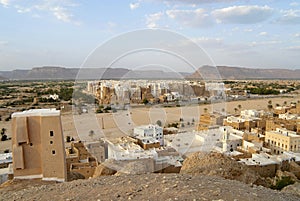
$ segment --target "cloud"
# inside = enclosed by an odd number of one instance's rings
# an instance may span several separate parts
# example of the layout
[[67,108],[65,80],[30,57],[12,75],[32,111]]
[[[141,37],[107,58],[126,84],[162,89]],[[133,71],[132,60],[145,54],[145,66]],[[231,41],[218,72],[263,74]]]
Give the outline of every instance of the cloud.
[[[35,1],[31,3],[26,3],[23,1],[14,1],[14,5],[13,6],[19,14],[20,13],[31,13],[33,17],[39,16],[40,18],[42,15],[42,13],[50,13],[57,19],[61,21],[75,24],[79,25],[79,22],[74,20],[73,17],[74,17],[70,9],[78,5],[72,2],[72,0],[44,0],[42,1]],[[8,5],[11,1],[12,0],[0,0],[0,3],[4,5]]]
[[248,6],[246,5],[242,6],[233,6],[212,11],[212,15],[218,20],[216,21],[220,23],[237,24],[252,24],[261,22],[266,20],[270,17],[271,17],[273,13],[273,9],[267,6],[263,6],[251,5]]
[[163,12],[159,12],[157,13],[151,14],[146,16],[146,23],[148,28],[157,28],[158,26],[157,22],[161,19],[164,14]]
[[266,32],[261,32],[260,31],[259,36],[267,36],[269,34]]
[[293,51],[300,52],[300,46],[289,46],[291,47],[287,47],[286,50],[291,51]]
[[297,33],[293,35],[295,36],[293,37],[300,38],[300,33]]
[[63,21],[64,22],[69,22],[73,21],[71,20],[73,16],[73,15],[68,13],[65,8],[57,6],[58,7],[54,7],[49,10],[52,11],[53,15],[59,20]]
[[293,7],[296,7],[300,5],[298,2],[291,2],[289,5]]
[[209,48],[215,48],[222,47],[224,45],[223,40],[224,39],[218,38],[204,37],[200,37],[198,38],[194,38],[191,40],[198,44],[204,47]]
[[140,2],[136,2],[134,3],[130,3],[130,5],[129,6],[131,10],[135,10],[136,9],[140,6]]
[[272,40],[270,41],[263,41],[257,42],[255,41],[251,42],[250,46],[252,47],[259,46],[265,46],[274,45],[282,43],[281,41],[276,40]]
[[191,5],[196,4],[211,3],[218,3],[225,2],[223,3],[230,2],[234,2],[239,0],[159,0],[157,1],[162,1],[166,3],[179,3],[177,2],[187,4],[193,4]]
[[287,10],[281,11],[282,15],[276,22],[280,24],[300,24],[300,10],[294,10],[290,9],[292,10]]
[[0,46],[4,46],[8,45],[8,41],[0,41]]
[[253,29],[249,28],[247,28],[243,30],[245,31],[243,32],[253,32]]
[[189,10],[167,10],[166,13],[169,18],[173,19],[182,24],[189,27],[204,27],[211,26],[213,23],[213,21],[210,15],[206,13],[206,11],[205,10],[200,8],[201,9]]
[[30,8],[26,8],[19,5],[16,5],[15,8],[16,8],[18,13],[28,13],[32,11],[32,9]]
[[0,5],[1,3],[4,7],[8,7],[10,3],[10,0],[0,0]]

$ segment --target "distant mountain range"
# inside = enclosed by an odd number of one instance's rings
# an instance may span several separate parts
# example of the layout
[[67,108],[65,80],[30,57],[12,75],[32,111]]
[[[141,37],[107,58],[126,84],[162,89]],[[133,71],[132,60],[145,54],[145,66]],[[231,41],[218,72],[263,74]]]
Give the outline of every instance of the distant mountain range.
[[285,69],[265,69],[219,66],[215,67],[209,66],[203,66],[193,73],[186,73],[182,72],[178,73],[174,72],[166,72],[158,70],[131,70],[124,68],[70,68],[46,66],[44,67],[36,67],[29,70],[0,71],[0,80],[73,80],[78,79],[82,80],[105,79],[185,79],[183,78],[192,79],[200,79],[204,78],[205,80],[216,79],[236,80],[237,79],[300,79],[300,69],[295,70]]
[[46,80],[73,80],[78,79],[82,80],[103,79],[184,79],[190,73],[185,73],[167,72],[156,70],[131,70],[123,68],[71,68],[44,66],[46,67],[36,67],[29,70],[20,70],[4,71],[0,71],[0,80]]
[[190,75],[187,76],[187,78],[194,79],[199,79],[203,78],[207,80],[214,79],[236,80],[247,79],[300,79],[300,69],[295,70],[287,69],[267,69],[249,68],[237,67],[219,66],[215,67],[209,66],[202,66],[196,71]]

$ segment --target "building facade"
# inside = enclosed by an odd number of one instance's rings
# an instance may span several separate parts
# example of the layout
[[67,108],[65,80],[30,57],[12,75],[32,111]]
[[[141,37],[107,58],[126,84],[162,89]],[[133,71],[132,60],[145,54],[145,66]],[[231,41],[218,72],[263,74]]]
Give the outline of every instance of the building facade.
[[12,124],[13,162],[14,178],[25,179],[41,178],[44,180],[66,181],[67,177],[66,164],[66,160],[64,144],[61,121],[60,111],[53,109],[35,109],[26,111],[14,113],[12,116]]
[[157,125],[151,125],[152,124],[143,126],[135,127],[134,130],[134,135],[138,137],[151,137],[159,141],[160,145],[162,146],[164,145],[163,128]]
[[281,154],[285,151],[300,152],[300,135],[296,135],[296,132],[285,129],[282,129],[278,128],[274,131],[266,131],[265,136],[265,142],[269,147],[274,154]]

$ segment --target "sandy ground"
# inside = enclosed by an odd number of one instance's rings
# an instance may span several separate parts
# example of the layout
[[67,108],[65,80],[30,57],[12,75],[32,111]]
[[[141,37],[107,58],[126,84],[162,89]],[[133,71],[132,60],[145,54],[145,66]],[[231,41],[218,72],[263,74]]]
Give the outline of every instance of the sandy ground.
[[[281,105],[286,101],[289,105],[290,102],[296,102],[300,100],[300,96],[293,98],[275,98],[239,101],[220,103],[209,105],[204,105],[198,106],[198,105],[178,107],[166,108],[155,105],[151,107],[137,108],[132,108],[128,110],[115,113],[110,113],[94,114],[92,111],[86,114],[76,115],[71,112],[62,113],[62,123],[64,136],[69,136],[86,141],[93,141],[103,137],[106,138],[112,139],[132,133],[134,126],[143,125],[151,123],[156,123],[157,119],[161,121],[163,125],[173,122],[178,122],[179,118],[183,118],[185,123],[190,122],[194,119],[196,124],[199,120],[199,116],[204,113],[205,108],[207,108],[207,112],[216,111],[221,111],[223,107],[229,115],[234,113],[234,108],[238,108],[238,105],[241,105],[241,110],[248,109],[258,109],[256,110],[266,109],[269,100],[272,100],[272,104],[274,107],[277,103]],[[11,122],[0,121],[0,128],[6,128],[8,136],[11,137]],[[0,154],[6,149],[11,150],[11,141],[0,142]],[[195,128],[191,127],[186,129],[192,130]]]
[[[156,123],[159,119],[163,125],[174,122],[178,122],[180,118],[184,118],[185,125],[193,119],[197,122],[199,121],[199,116],[204,113],[205,109],[203,108],[207,108],[207,112],[216,111],[221,111],[223,107],[228,114],[235,114],[234,108],[238,108],[238,105],[241,105],[241,110],[248,109],[255,109],[259,110],[266,109],[269,100],[272,100],[272,104],[275,106],[278,102],[281,106],[285,100],[288,104],[291,102],[297,102],[300,98],[300,96],[296,98],[276,98],[229,102],[212,104],[213,105],[197,105],[178,107],[166,108],[155,105],[151,107],[137,108],[131,108],[125,111],[120,111],[116,113],[111,113],[95,114],[91,113],[79,115],[66,114],[62,116],[64,132],[65,135],[76,136],[77,132],[81,140],[88,141],[94,140],[103,137],[111,139],[130,134],[135,126],[143,125],[151,123]],[[89,135],[91,130],[94,130],[94,136]],[[194,130],[194,127],[189,129]]]

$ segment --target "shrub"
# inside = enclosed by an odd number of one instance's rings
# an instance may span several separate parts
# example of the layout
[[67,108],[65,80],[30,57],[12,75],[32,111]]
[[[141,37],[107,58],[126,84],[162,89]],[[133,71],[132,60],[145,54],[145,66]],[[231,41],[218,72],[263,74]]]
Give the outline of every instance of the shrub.
[[7,135],[5,134],[1,136],[1,141],[5,141],[8,140]]
[[277,181],[276,185],[271,186],[272,189],[280,190],[284,188],[286,186],[291,185],[289,184],[293,184],[296,182],[292,180],[291,177],[289,177],[285,176],[287,177],[283,177],[278,181]]

